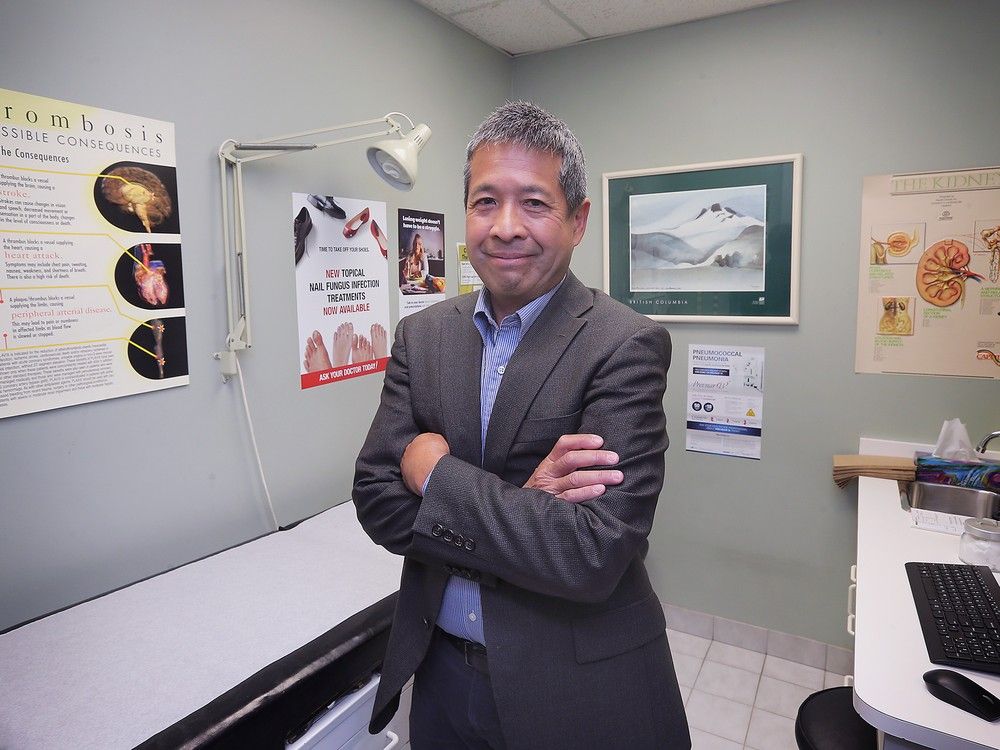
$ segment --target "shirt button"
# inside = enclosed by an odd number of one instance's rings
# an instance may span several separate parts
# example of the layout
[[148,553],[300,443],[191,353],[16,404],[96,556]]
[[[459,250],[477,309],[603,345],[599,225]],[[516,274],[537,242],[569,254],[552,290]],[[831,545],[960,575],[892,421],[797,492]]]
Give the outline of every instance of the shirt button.
[[497,373],[501,375],[505,374],[505,366],[502,365],[497,367]]
[[470,612],[468,616],[468,619],[474,623],[477,619],[476,615],[474,612]]

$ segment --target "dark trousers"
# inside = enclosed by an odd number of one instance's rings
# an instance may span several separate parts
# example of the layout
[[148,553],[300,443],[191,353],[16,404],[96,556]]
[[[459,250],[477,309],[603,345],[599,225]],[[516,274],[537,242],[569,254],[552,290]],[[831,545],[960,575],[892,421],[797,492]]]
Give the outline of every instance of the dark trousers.
[[468,665],[462,653],[436,630],[427,655],[414,677],[410,718],[410,741],[412,750],[506,750],[488,674]]

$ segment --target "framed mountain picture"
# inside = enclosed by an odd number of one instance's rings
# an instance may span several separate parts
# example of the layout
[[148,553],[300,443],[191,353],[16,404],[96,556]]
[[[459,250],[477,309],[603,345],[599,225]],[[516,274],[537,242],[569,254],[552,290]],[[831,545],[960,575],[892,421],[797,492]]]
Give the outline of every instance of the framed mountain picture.
[[607,173],[603,174],[604,240],[604,286],[609,295],[653,319],[665,321],[770,324],[798,324],[799,245],[802,154],[762,158]]

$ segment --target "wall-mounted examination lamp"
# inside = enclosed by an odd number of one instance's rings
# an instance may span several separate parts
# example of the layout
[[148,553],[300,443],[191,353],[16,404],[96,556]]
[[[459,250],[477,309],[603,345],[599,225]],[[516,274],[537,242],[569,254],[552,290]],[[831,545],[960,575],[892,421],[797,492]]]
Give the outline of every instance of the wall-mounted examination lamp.
[[[391,112],[380,118],[344,124],[280,136],[251,143],[240,142],[230,139],[223,142],[218,151],[220,171],[225,280],[227,295],[227,322],[229,331],[224,349],[213,356],[220,362],[224,382],[237,374],[236,352],[252,347],[250,323],[250,297],[244,209],[243,164],[295,152],[313,150],[339,144],[396,134],[400,137],[382,140],[367,148],[368,161],[379,176],[397,190],[411,190],[416,180],[419,151],[430,138],[432,130],[425,124],[416,125],[403,113]],[[300,141],[329,133],[366,127],[380,123],[384,126],[381,130],[314,142]],[[403,118],[411,129],[403,136],[401,126],[394,117]]]

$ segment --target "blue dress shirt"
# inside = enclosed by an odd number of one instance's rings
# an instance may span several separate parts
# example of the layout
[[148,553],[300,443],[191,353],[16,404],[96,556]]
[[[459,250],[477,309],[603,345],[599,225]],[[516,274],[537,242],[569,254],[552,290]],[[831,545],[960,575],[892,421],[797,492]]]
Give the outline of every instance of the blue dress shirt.
[[[483,340],[481,376],[481,451],[485,451],[485,443],[491,413],[507,364],[523,337],[542,312],[563,282],[559,282],[552,290],[530,302],[497,324],[493,317],[488,290],[484,287],[477,301],[473,320]],[[485,644],[479,583],[454,575],[449,578],[437,622],[438,627],[461,638]]]

